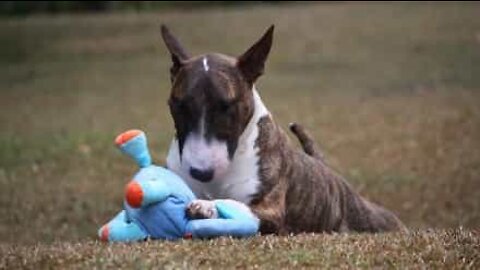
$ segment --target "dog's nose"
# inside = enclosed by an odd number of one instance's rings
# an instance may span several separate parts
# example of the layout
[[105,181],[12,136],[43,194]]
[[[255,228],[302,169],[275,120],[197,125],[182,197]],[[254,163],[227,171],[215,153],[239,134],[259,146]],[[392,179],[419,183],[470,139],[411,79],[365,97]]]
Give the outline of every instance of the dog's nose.
[[213,179],[214,174],[214,170],[212,169],[202,170],[192,167],[190,169],[190,175],[194,178],[202,182],[208,182]]

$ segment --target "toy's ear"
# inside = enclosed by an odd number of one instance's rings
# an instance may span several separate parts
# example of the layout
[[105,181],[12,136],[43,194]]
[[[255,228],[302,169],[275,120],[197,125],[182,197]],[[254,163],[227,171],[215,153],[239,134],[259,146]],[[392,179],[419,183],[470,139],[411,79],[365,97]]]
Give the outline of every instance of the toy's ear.
[[122,152],[128,155],[134,159],[137,164],[141,167],[146,167],[152,164],[151,157],[148,149],[146,136],[144,132],[140,130],[129,130],[117,136],[115,140],[115,144],[119,147]]

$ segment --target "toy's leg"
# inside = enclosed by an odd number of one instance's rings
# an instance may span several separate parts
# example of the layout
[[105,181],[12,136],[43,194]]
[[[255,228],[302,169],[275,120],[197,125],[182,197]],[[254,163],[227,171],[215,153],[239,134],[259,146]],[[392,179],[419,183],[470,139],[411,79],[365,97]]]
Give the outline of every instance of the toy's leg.
[[117,242],[129,242],[134,241],[145,240],[148,236],[136,223],[127,220],[126,213],[124,209],[113,219],[108,223],[100,228],[98,235],[102,241]]
[[169,187],[167,187],[163,181],[156,180],[138,181],[133,180],[126,187],[125,194],[127,203],[134,208],[138,208],[142,207],[165,200],[171,193]]

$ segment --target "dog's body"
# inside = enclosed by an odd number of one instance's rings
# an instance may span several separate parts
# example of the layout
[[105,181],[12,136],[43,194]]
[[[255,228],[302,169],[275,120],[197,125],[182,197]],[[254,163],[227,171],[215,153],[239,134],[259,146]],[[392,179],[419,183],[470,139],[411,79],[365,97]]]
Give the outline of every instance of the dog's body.
[[404,228],[401,222],[390,212],[362,198],[339,176],[326,165],[312,140],[299,125],[291,127],[303,146],[304,152],[294,148],[289,141],[287,136],[275,122],[263,103],[253,83],[263,72],[263,67],[271,46],[273,27],[239,59],[217,54],[210,54],[191,58],[164,26],[162,35],[172,56],[172,92],[169,102],[177,133],[167,157],[167,166],[182,176],[198,197],[205,199],[233,199],[248,204],[261,220],[261,232],[266,233],[345,231],[373,232],[399,230]]

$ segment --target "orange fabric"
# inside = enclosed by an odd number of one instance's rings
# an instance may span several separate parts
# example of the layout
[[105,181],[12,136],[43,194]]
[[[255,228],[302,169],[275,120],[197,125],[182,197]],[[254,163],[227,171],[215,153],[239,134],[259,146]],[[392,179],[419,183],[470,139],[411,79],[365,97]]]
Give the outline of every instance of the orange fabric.
[[126,198],[127,202],[130,206],[134,208],[138,208],[141,206],[143,199],[143,192],[141,186],[135,181],[131,181],[126,187]]
[[109,228],[108,225],[104,225],[106,226],[103,226],[101,234],[101,241],[106,241],[104,242],[108,241],[109,232]]
[[141,133],[141,131],[139,130],[129,130],[117,136],[115,140],[115,144],[118,146],[119,146],[127,142]]

